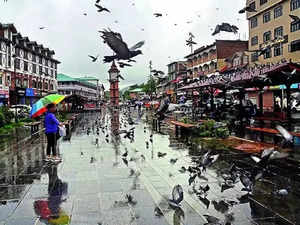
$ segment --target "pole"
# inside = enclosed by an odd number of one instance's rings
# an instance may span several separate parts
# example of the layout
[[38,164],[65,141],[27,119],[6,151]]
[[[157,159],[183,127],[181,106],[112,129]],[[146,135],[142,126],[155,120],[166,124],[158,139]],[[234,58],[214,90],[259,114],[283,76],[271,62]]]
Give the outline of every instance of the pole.
[[290,88],[291,84],[286,84],[286,90],[287,106],[287,114],[288,126],[290,130],[291,128],[291,106],[290,102],[291,104],[290,99],[291,98],[290,91],[291,91]]
[[[17,105],[18,103],[18,98],[17,87],[16,80],[17,82],[16,69],[16,55],[13,55],[14,59],[14,78],[15,94],[16,94],[15,98],[16,102],[15,104]],[[17,108],[15,108],[15,123],[19,122],[18,121]]]

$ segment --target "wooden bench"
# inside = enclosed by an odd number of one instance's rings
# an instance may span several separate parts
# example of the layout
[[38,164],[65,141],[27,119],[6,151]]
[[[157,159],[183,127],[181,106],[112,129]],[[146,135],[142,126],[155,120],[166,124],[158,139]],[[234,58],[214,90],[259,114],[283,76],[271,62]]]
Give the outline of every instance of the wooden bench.
[[[176,121],[171,121],[171,124],[175,125],[175,133],[176,137],[178,137],[182,130],[187,130],[187,129],[196,127],[196,125],[192,124],[187,124],[182,122]],[[188,133],[187,131],[186,133]]]

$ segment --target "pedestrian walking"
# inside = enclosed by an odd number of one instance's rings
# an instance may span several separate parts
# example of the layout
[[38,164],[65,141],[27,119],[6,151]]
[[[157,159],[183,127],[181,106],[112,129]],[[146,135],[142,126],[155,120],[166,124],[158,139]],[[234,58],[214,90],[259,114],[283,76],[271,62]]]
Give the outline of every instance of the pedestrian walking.
[[[61,161],[61,160],[57,155],[57,148],[56,150],[57,145],[58,133],[59,129],[58,126],[62,126],[63,124],[58,121],[54,114],[56,111],[56,105],[54,104],[49,104],[47,107],[47,114],[46,114],[44,123],[45,127],[45,133],[47,137],[47,150],[46,155],[47,153],[46,160],[46,161],[50,161],[52,159],[56,161]],[[52,158],[51,156],[52,153]]]

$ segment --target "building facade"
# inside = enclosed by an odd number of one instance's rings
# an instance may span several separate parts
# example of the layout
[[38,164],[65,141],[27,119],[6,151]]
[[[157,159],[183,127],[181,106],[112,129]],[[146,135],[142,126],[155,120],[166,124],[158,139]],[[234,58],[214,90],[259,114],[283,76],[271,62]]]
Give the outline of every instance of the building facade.
[[57,93],[57,67],[60,62],[54,59],[55,52],[34,41],[30,41],[28,37],[23,37],[17,30],[13,24],[0,24],[0,104],[8,104],[12,105],[17,104],[24,104],[31,105],[40,98],[51,93]]
[[[251,53],[250,65],[275,63],[289,61],[296,62],[300,62],[300,20],[294,22],[290,15],[300,17],[300,0],[246,0],[247,6],[249,6],[256,10],[256,12],[247,12],[247,18],[249,21],[249,50]],[[260,49],[266,49],[266,52],[254,52]]]
[[166,94],[170,94],[171,95],[175,93],[176,93],[178,86],[180,81],[184,79],[186,75],[186,61],[176,61],[167,65],[168,67],[168,73],[166,89]]
[[187,69],[188,77],[193,78],[201,78],[201,76],[205,76],[215,74],[223,68],[226,64],[225,59],[232,56],[234,53],[247,50],[248,48],[248,42],[239,40],[216,40],[212,45],[204,46],[197,49],[191,54],[185,57],[187,60]]
[[[99,101],[101,98],[99,95],[99,90],[102,85],[98,86],[95,84],[91,82],[85,81],[80,78],[74,78],[70,76],[63,74],[59,74],[57,75],[58,87],[58,93],[67,96],[77,96],[80,98],[85,100],[85,107],[88,108],[90,107],[92,108],[96,107],[96,105]],[[93,105],[94,107],[91,107]]]

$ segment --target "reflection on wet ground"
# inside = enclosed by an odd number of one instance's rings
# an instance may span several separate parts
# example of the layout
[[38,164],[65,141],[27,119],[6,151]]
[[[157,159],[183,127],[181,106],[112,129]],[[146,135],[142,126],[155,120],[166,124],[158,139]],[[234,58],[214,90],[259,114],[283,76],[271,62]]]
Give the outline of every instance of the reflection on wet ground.
[[[220,156],[213,165],[196,177],[193,184],[189,185],[190,173],[184,169],[195,164],[207,151],[200,146],[196,149],[191,149],[174,137],[173,133],[168,130],[163,131],[169,135],[152,134],[151,129],[139,119],[137,124],[131,125],[127,124],[128,119],[121,113],[120,117],[121,129],[128,130],[135,125],[135,131],[122,134],[120,139],[116,139],[111,133],[110,126],[111,121],[108,115],[103,118],[101,128],[97,131],[89,122],[94,121],[95,114],[86,115],[69,142],[61,142],[60,151],[64,161],[57,165],[43,162],[45,146],[43,136],[34,144],[27,143],[13,149],[7,149],[1,152],[0,165],[0,224],[14,225],[67,224],[81,225],[85,224],[120,225],[156,225],[172,224],[201,225],[207,223],[208,215],[218,218],[221,225],[225,220],[237,225],[252,224],[270,225],[277,224],[299,224],[300,196],[299,190],[300,172],[298,167],[294,165],[291,159],[274,161],[268,171],[264,171],[264,176],[254,186],[252,196],[245,191],[241,191],[244,187],[239,179],[231,183],[225,183],[229,168],[235,163],[239,176],[253,170],[256,166],[247,154],[225,151],[211,152]],[[173,187],[178,184],[182,185],[184,192],[184,198],[180,208],[172,209],[168,203]],[[275,191],[283,188],[288,189],[288,195],[275,195]],[[195,193],[195,189],[199,190],[207,185],[211,188],[204,193]],[[87,127],[91,127],[90,135],[87,135]]]

